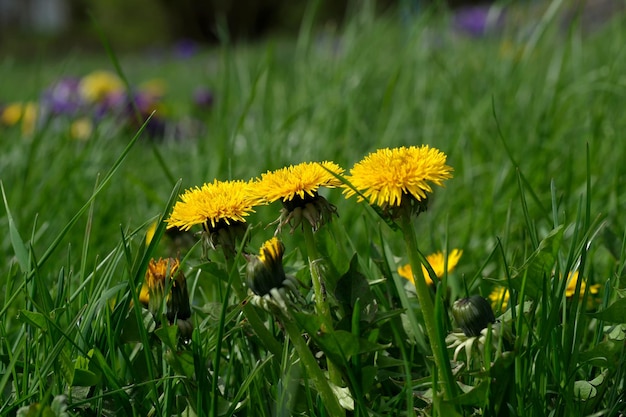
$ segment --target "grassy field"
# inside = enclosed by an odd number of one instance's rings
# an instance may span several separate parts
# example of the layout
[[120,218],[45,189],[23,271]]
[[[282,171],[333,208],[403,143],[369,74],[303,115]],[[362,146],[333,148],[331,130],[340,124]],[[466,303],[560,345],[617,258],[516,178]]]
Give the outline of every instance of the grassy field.
[[[621,15],[591,33],[559,23],[558,1],[554,8],[488,36],[470,37],[451,29],[448,18],[426,16],[373,18],[365,11],[341,29],[312,30],[305,22],[296,40],[272,39],[250,45],[223,45],[183,59],[166,50],[126,56],[111,54],[36,62],[5,59],[0,63],[0,103],[36,101],[47,87],[63,77],[82,77],[95,70],[111,70],[132,87],[158,77],[167,87],[153,118],[167,121],[165,135],[150,136],[132,116],[91,118],[92,130],[82,141],[71,137],[72,117],[39,117],[34,129],[0,125],[0,179],[2,183],[0,291],[0,415],[148,415],[353,416],[380,415],[618,416],[625,413],[623,352],[626,333],[626,221],[626,152],[622,142],[626,126],[626,19]],[[211,250],[197,233],[166,234],[164,221],[184,190],[217,180],[248,180],[272,170],[305,162],[333,161],[346,170],[377,149],[429,145],[445,153],[454,175],[428,197],[429,207],[406,228],[394,230],[365,203],[344,196],[339,188],[319,191],[339,214],[313,234],[306,224],[290,233],[287,225],[278,235],[285,247],[284,269],[298,280],[298,292],[283,308],[273,295],[265,304],[245,288],[247,262],[274,233],[281,204],[259,205],[246,219],[248,241],[231,256],[220,247]],[[191,332],[165,318],[168,296],[143,309],[140,293],[151,258],[180,258],[191,305]],[[496,319],[478,338],[461,334],[451,312],[456,301],[472,295],[487,297],[500,287],[508,288],[507,302],[493,302]],[[457,265],[428,290],[430,310],[418,288],[398,275],[397,268],[435,252],[451,253],[455,248],[463,251]],[[199,85],[211,89],[215,101],[210,108],[194,106],[191,96]],[[154,239],[145,239],[151,225],[157,222]],[[181,286],[168,283],[166,293]]]

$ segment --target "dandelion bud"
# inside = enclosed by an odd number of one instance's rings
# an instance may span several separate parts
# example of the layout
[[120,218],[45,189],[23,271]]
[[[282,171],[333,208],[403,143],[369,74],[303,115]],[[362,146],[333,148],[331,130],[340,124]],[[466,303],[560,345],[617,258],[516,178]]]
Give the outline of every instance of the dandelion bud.
[[455,301],[452,307],[452,313],[456,322],[466,336],[471,337],[479,336],[482,330],[487,327],[489,323],[495,323],[495,317],[490,304],[486,299],[478,295],[473,296]]
[[[150,260],[146,274],[144,285],[141,290],[139,297],[140,302],[148,307],[148,309],[154,317],[159,317],[162,313],[163,300],[166,297],[167,310],[166,315],[169,322],[172,323],[176,320],[187,320],[191,315],[188,291],[186,285],[186,280],[183,272],[179,269],[180,263],[178,259],[168,258],[169,259]],[[164,293],[168,287],[170,287],[168,294]]]
[[172,323],[176,320],[187,320],[191,315],[188,291],[186,285],[186,279],[182,271],[178,271],[172,279],[172,285],[167,300],[167,311],[166,315],[170,323]]
[[260,256],[253,255],[248,257],[247,274],[247,283],[249,287],[256,295],[263,296],[269,293],[274,288],[282,288],[286,279],[285,273],[282,263],[282,259],[285,249],[283,243],[275,237],[264,243],[260,251]]

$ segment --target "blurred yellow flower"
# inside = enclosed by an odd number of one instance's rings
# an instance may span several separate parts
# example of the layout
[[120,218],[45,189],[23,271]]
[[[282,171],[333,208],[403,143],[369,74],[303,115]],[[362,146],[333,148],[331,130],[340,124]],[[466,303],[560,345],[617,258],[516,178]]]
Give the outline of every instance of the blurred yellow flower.
[[[566,297],[570,298],[574,296],[578,280],[579,280],[579,271],[568,274],[567,282],[567,286],[565,292]],[[600,288],[600,284],[596,284],[589,287],[589,294],[593,295],[598,294]],[[586,287],[586,283],[584,279],[580,282],[580,296],[582,297],[585,291]]]
[[90,138],[93,132],[93,124],[91,120],[87,117],[83,117],[73,121],[70,126],[70,135],[73,139],[82,140],[86,140]]
[[23,112],[23,104],[18,102],[14,103],[7,104],[2,111],[0,115],[0,120],[4,125],[8,126],[12,126],[16,124],[21,120]]
[[122,93],[124,89],[124,85],[121,79],[114,74],[108,71],[95,71],[81,78],[79,85],[79,91],[81,96],[88,102],[92,103],[99,102],[111,95]]
[[491,302],[493,307],[495,308],[500,304],[500,310],[505,311],[508,304],[509,298],[509,292],[508,288],[502,286],[498,286],[493,289],[488,298],[489,298]]
[[162,79],[158,78],[154,78],[141,83],[138,87],[141,92],[147,94],[152,97],[157,98],[164,96],[167,90],[167,86],[166,82]]
[[[390,206],[397,207],[401,205],[404,196],[411,196],[418,201],[425,200],[428,192],[432,192],[431,184],[442,186],[444,180],[451,178],[453,169],[446,164],[446,155],[437,149],[424,145],[420,147],[413,146],[409,147],[391,148],[380,149],[368,155],[362,160],[355,164],[346,178],[371,203],[383,208]],[[347,198],[357,194],[354,190],[346,186],[344,192]],[[363,200],[359,195],[359,201]]]
[[[442,278],[446,270],[445,269],[445,259],[442,252],[438,252],[425,257],[438,278]],[[453,249],[448,256],[447,263],[447,271],[448,273],[452,272],[458,263],[462,255],[463,251],[458,249]],[[398,267],[397,271],[400,276],[414,283],[414,278],[410,264],[407,264],[402,266]],[[433,282],[425,266],[422,265],[423,274],[427,285],[433,285]]]
[[17,124],[21,121],[22,123],[22,133],[25,135],[29,135],[34,132],[37,119],[38,107],[36,103],[32,102],[20,103],[22,102],[16,102],[8,105],[4,108],[0,114],[0,122],[7,126],[13,126]]
[[149,225],[147,230],[146,231],[146,236],[145,240],[146,246],[150,244],[154,236],[158,224],[157,220]]

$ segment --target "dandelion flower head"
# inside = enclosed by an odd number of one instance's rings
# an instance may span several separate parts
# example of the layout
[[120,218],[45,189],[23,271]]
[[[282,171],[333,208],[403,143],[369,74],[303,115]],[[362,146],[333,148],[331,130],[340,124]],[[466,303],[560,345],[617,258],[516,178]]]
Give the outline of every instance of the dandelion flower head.
[[151,291],[163,291],[166,285],[165,282],[168,276],[176,285],[174,279],[180,267],[180,260],[173,258],[161,259],[157,260],[151,258],[146,271],[145,280],[140,292],[139,297],[140,302],[147,305],[149,301]]
[[[418,147],[383,148],[369,154],[362,160],[354,165],[347,178],[356,189],[371,203],[383,207],[400,205],[404,194],[409,194],[418,201],[426,200],[428,192],[432,192],[431,184],[442,186],[444,180],[451,178],[453,169],[446,164],[446,155],[437,149],[425,145]],[[346,197],[350,197],[357,193],[351,188],[346,187],[345,191]]]
[[285,248],[283,243],[276,237],[274,237],[264,242],[260,250],[259,259],[263,264],[268,265],[273,262],[282,262],[282,258],[284,253]]
[[[438,278],[442,278],[445,272],[445,259],[442,251],[428,255],[426,258]],[[463,251],[458,249],[453,249],[448,256],[447,265],[447,271],[448,273],[452,272],[458,263],[462,255]],[[414,278],[410,264],[407,264],[402,266],[398,267],[398,274],[402,277],[414,283]],[[433,285],[433,282],[425,266],[422,265],[423,274],[427,285]]]
[[120,78],[108,71],[94,71],[81,79],[79,85],[79,91],[82,97],[88,102],[92,103],[99,102],[112,95],[122,93],[124,89],[124,86]]
[[331,188],[340,186],[342,183],[330,172],[340,175],[345,171],[335,163],[327,161],[319,163],[315,162],[310,162],[293,165],[265,173],[254,183],[254,194],[262,201],[269,203],[279,200],[286,202],[293,200],[296,196],[303,200],[307,197],[315,197],[319,188],[324,187]]
[[176,203],[168,220],[168,228],[177,227],[184,231],[189,230],[193,225],[200,224],[207,228],[215,228],[221,221],[228,225],[232,222],[245,222],[245,216],[254,211],[250,190],[250,183],[239,180],[225,181],[214,180],[214,182],[205,184],[188,190],[181,196],[181,200]]

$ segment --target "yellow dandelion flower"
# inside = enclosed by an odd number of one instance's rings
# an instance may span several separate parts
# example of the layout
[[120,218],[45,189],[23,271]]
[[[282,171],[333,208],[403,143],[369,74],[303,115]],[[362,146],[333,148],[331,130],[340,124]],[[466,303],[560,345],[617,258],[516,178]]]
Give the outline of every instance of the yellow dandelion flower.
[[[568,274],[567,282],[567,286],[565,292],[567,298],[574,297],[576,288],[579,278],[579,271]],[[589,287],[589,294],[593,295],[598,294],[600,288],[600,284],[596,284]],[[583,279],[580,285],[580,296],[582,297],[586,289],[586,283],[584,279]]]
[[33,102],[29,102],[25,104],[23,109],[22,122],[22,132],[24,135],[28,135],[32,134],[35,130],[36,122],[37,122],[38,108],[37,104]]
[[140,291],[139,298],[139,300],[143,305],[148,306],[150,295],[149,297],[150,291],[148,285],[144,282]]
[[343,183],[326,170],[327,169],[339,175],[343,174],[344,170],[334,163],[327,161],[319,163],[311,162],[298,164],[262,174],[260,179],[256,181],[254,188],[255,195],[262,201],[269,203],[279,200],[286,202],[292,201],[296,196],[304,200],[307,196],[311,197],[315,197],[319,188],[324,187],[330,188],[339,186]]
[[[409,147],[391,148],[380,149],[368,155],[362,160],[354,165],[347,178],[356,189],[372,204],[382,207],[399,207],[403,200],[403,196],[411,195],[417,201],[425,200],[428,192],[432,192],[431,184],[442,186],[444,180],[451,178],[453,169],[446,165],[446,155],[442,152],[427,145],[419,147],[413,146]],[[346,187],[344,191],[347,198],[357,194],[352,188]],[[363,200],[359,195],[359,201]]]
[[505,311],[510,297],[508,288],[501,286],[498,287],[494,288],[488,297],[494,307],[500,306],[501,311]]
[[29,135],[34,132],[38,113],[38,107],[36,103],[32,102],[20,103],[22,102],[17,102],[9,104],[0,111],[0,123],[1,123],[7,126],[13,126],[18,124],[21,120],[22,124],[21,128],[24,135]]
[[184,231],[189,230],[193,225],[200,224],[204,226],[205,230],[214,229],[220,224],[229,225],[233,222],[245,223],[244,217],[253,211],[253,202],[250,192],[250,183],[238,180],[226,181],[215,181],[188,190],[181,196],[181,200],[176,203],[170,216],[167,220],[168,228],[177,227]]
[[70,126],[70,135],[73,139],[82,140],[86,140],[90,138],[93,132],[93,124],[90,118],[86,117],[82,117],[72,122]]
[[[445,259],[442,251],[428,255],[426,258],[438,278],[444,277],[445,269]],[[448,256],[447,265],[447,271],[448,273],[452,272],[458,263],[462,255],[463,251],[458,249],[453,249]],[[414,278],[410,264],[407,264],[402,266],[398,267],[397,271],[400,276],[414,283]],[[433,285],[433,282],[426,268],[422,265],[423,274],[427,285]]]
[[123,92],[124,88],[123,81],[113,73],[106,71],[94,71],[81,79],[79,85],[79,91],[81,96],[87,101],[93,103],[101,101],[111,95]]
[[285,249],[284,245],[277,237],[273,237],[267,241],[263,244],[260,250],[259,257],[260,261],[267,267],[271,267],[271,263],[282,263],[282,259]]
[[173,258],[169,258],[167,259],[159,259],[157,262],[155,259],[151,259],[148,265],[148,268],[146,272],[146,277],[145,281],[149,288],[163,287],[165,282],[166,277],[175,277],[180,265],[180,260]]
[[336,213],[336,208],[323,197],[318,194],[318,190],[322,187],[332,188],[339,186],[343,183],[330,172],[340,175],[345,171],[333,162],[325,161],[320,163],[310,162],[287,167],[274,171],[269,171],[254,182],[254,191],[255,198],[258,202],[269,203],[280,200],[284,204],[278,221],[278,233],[283,225],[290,223],[292,232],[305,220],[310,224],[313,230],[317,230],[320,226],[331,221],[332,214]]
[[145,242],[146,246],[150,244],[153,238],[156,231],[158,224],[157,220],[149,225],[147,230],[146,231],[146,235]]
[[[191,314],[188,291],[186,285],[186,279],[180,267],[180,261],[174,258],[161,259],[157,260],[151,259],[148,265],[143,285],[139,295],[139,301],[146,306],[154,317],[159,317],[162,313],[162,304],[165,297],[166,303],[166,317],[171,324],[177,321],[181,336],[189,337],[193,329],[190,318]],[[168,289],[167,295],[164,293]]]
[[142,83],[138,86],[139,91],[151,98],[158,99],[164,96],[167,91],[167,83],[162,79],[158,78],[154,78],[146,81]]
[[0,114],[0,122],[5,125],[12,126],[18,123],[22,117],[24,104],[17,102],[6,105]]
[[283,287],[286,277],[282,263],[283,256],[285,249],[284,244],[278,238],[274,237],[262,245],[259,256],[250,256],[248,260],[247,273],[247,283],[251,290],[256,294],[262,296],[270,293],[271,289]]

